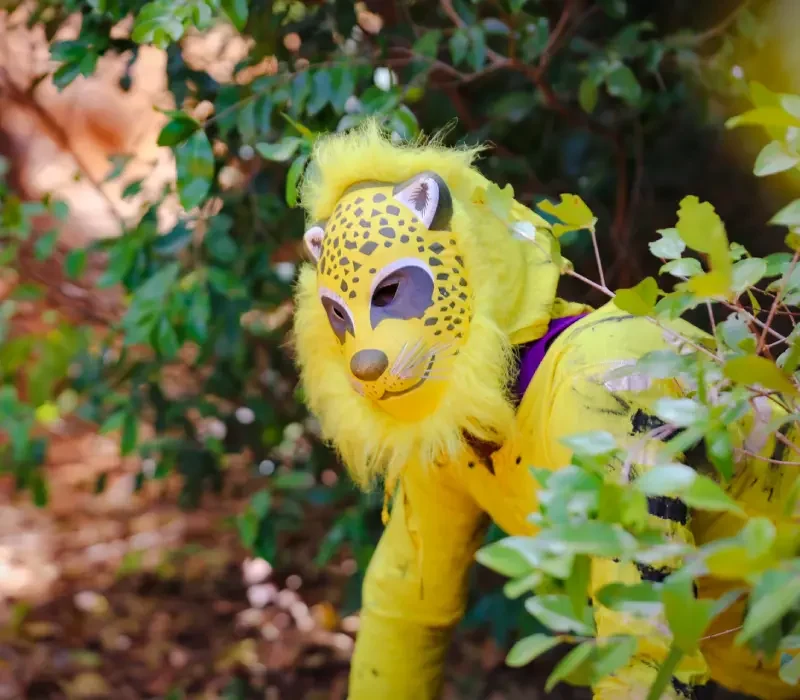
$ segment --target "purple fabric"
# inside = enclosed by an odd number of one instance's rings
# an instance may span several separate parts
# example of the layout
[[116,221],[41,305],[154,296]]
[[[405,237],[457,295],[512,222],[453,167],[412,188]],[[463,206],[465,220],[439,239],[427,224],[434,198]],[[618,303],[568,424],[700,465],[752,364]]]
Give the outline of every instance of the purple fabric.
[[549,322],[548,329],[545,335],[522,348],[520,360],[520,367],[517,382],[517,395],[520,400],[524,396],[525,392],[533,378],[536,371],[542,362],[550,345],[563,331],[587,314],[577,315],[553,319]]

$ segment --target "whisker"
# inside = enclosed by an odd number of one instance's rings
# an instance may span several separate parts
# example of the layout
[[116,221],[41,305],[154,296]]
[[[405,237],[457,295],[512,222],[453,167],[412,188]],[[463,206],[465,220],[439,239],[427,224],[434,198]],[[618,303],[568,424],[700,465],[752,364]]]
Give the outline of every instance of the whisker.
[[414,346],[410,354],[404,358],[404,362],[402,366],[397,369],[399,375],[405,378],[410,369],[412,369],[417,366],[417,358],[421,355],[427,354],[425,350],[426,345],[420,338]]
[[451,342],[446,342],[435,345],[428,350],[423,357],[421,357],[412,365],[407,369],[415,369],[420,365],[430,360],[435,359],[435,357],[450,348],[454,344]]
[[394,374],[400,364],[408,346],[408,340],[403,345],[395,360],[390,369],[390,373]]

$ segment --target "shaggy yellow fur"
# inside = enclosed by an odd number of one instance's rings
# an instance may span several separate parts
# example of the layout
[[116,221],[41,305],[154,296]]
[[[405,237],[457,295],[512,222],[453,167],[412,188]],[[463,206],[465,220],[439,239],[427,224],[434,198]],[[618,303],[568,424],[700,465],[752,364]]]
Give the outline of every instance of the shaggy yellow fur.
[[[436,411],[421,422],[403,422],[391,417],[371,401],[352,390],[349,373],[316,292],[316,271],[311,265],[303,268],[299,281],[294,329],[302,382],[310,408],[320,420],[324,436],[334,444],[356,481],[366,488],[377,475],[386,475],[391,482],[412,459],[426,464],[458,455],[464,446],[462,430],[487,441],[505,442],[515,421],[507,392],[513,345],[541,337],[551,317],[572,310],[562,302],[553,303],[560,270],[550,256],[551,238],[544,232],[537,237],[537,246],[514,238],[505,223],[492,214],[488,206],[472,202],[476,189],[490,184],[473,165],[481,148],[447,149],[434,139],[409,145],[394,145],[374,122],[367,122],[361,129],[320,139],[302,189],[301,201],[311,223],[328,218],[347,188],[363,180],[398,183],[425,171],[434,171],[448,184],[453,200],[452,231],[462,252],[474,291],[474,315],[465,345],[454,362],[452,374],[458,381],[448,381],[446,392]],[[539,225],[545,222],[530,210],[514,202],[513,217]]]

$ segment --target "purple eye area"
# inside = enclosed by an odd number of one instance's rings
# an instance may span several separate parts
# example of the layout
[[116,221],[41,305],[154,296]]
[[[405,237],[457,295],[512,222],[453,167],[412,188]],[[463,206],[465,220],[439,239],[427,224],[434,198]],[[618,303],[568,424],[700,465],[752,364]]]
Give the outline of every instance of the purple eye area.
[[434,281],[430,271],[424,267],[416,264],[409,264],[393,271],[377,284],[371,300],[370,315],[370,323],[374,329],[385,319],[405,320],[416,318],[422,318],[433,303]]
[[344,343],[347,331],[354,335],[354,329],[351,321],[349,315],[339,302],[327,296],[321,296],[321,303],[327,314],[330,325],[340,343]]

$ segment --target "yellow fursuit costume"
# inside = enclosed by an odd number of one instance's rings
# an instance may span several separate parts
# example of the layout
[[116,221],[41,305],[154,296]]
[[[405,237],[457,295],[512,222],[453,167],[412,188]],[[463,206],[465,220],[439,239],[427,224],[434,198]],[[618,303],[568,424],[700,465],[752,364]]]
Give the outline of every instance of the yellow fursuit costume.
[[[644,318],[629,316],[611,303],[595,311],[556,298],[560,269],[550,258],[548,235],[537,235],[538,246],[514,236],[485,203],[473,201],[476,190],[489,184],[472,164],[480,149],[450,149],[433,142],[396,146],[372,123],[352,132],[324,137],[318,143],[301,192],[309,223],[304,242],[315,264],[303,267],[298,287],[294,337],[308,404],[356,481],[365,488],[381,477],[392,494],[391,516],[366,575],[361,622],[351,671],[350,700],[424,700],[438,696],[450,633],[464,612],[468,572],[490,517],[510,535],[535,533],[528,517],[537,507],[537,487],[528,466],[557,469],[570,463],[570,454],[559,438],[588,430],[605,430],[622,439],[652,429],[652,403],[663,391],[630,391],[602,381],[609,367],[667,346],[662,330]],[[800,692],[778,680],[775,665],[764,664],[731,643],[734,635],[712,635],[740,624],[743,606],[734,607],[715,621],[700,654],[683,660],[675,674],[667,697],[684,698],[711,678],[731,688],[772,700],[800,697]],[[654,622],[623,616],[597,604],[595,611],[599,637],[628,633],[646,636],[629,664],[593,688],[596,699],[643,698],[670,643]],[[795,477],[754,459],[739,471],[728,489],[748,512],[776,517]],[[703,542],[732,535],[741,524],[724,514],[688,513],[679,509],[651,515],[675,540]],[[545,335],[554,320],[583,313],[551,343],[522,397],[513,396],[518,349]],[[661,580],[669,571],[597,559],[592,568],[593,589],[613,581]],[[512,218],[539,226],[545,222],[525,206],[513,202]],[[719,595],[731,582],[701,580],[698,595]],[[759,447],[764,455],[777,449],[772,437],[765,437]],[[675,329],[690,337],[701,332],[678,320]]]

